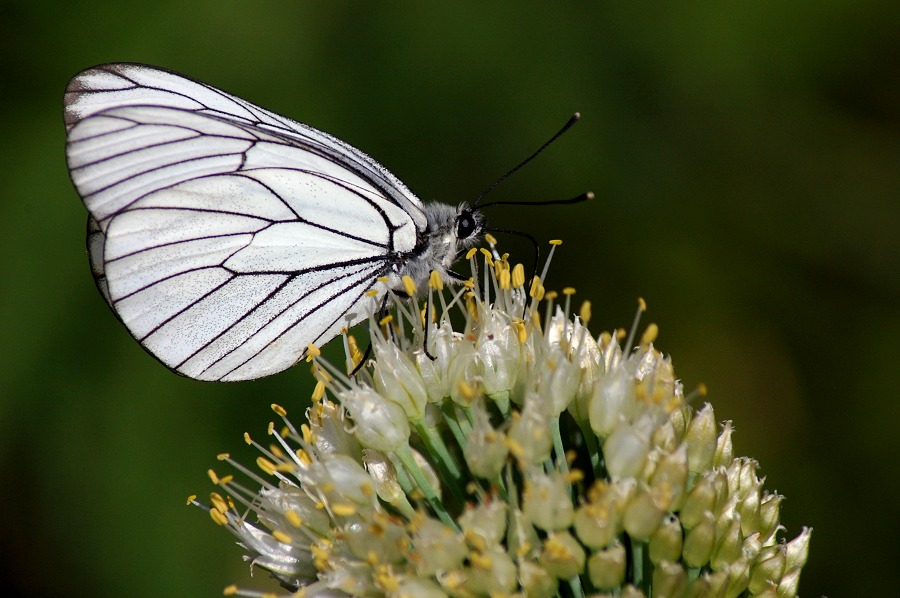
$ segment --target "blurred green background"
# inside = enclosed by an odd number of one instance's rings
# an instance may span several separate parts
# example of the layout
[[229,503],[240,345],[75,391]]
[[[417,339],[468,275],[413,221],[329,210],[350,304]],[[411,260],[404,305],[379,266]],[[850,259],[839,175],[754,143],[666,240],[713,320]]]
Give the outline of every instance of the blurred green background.
[[[171,374],[143,351],[112,316],[92,285],[83,244],[85,213],[65,171],[61,100],[66,81],[82,68],[109,61],[139,61],[179,70],[345,139],[385,164],[425,200],[468,201],[550,135],[577,109],[584,119],[552,149],[495,191],[492,199],[563,199],[591,188],[599,199],[590,205],[527,209],[494,207],[488,215],[497,226],[529,231],[540,239],[564,238],[548,287],[571,285],[593,302],[594,331],[629,325],[639,295],[662,330],[658,346],[671,356],[687,389],[705,382],[718,419],[735,420],[737,452],[760,460],[768,489],[786,494],[781,516],[790,539],[805,525],[814,526],[811,557],[800,586],[802,596],[893,595],[898,583],[898,372],[900,315],[900,3],[889,0],[711,2],[485,3],[142,1],[117,3],[17,1],[0,4],[0,253],[0,565],[4,591],[25,596],[216,596],[228,582],[247,583],[247,569],[229,535],[183,502],[190,492],[205,496],[212,488],[204,474],[223,450],[251,459],[240,438],[245,430],[261,438],[275,400],[299,415],[312,386],[305,366],[262,381],[229,385],[197,383]],[[525,260],[529,246],[501,241]]]

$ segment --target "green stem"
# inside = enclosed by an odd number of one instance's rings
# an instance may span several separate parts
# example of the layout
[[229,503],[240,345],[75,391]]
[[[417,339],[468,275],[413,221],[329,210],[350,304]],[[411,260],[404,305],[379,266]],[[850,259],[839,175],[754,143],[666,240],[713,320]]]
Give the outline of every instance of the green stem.
[[574,576],[568,580],[568,584],[570,588],[572,594],[574,598],[584,598],[584,590],[582,586],[580,578],[578,576]]
[[413,479],[436,515],[447,525],[451,527],[454,531],[459,531],[457,525],[444,506],[440,498],[434,491],[416,462],[409,445],[405,445],[398,449],[394,453],[400,461],[407,472]]
[[432,460],[448,488],[461,505],[465,501],[462,487],[464,483],[463,475],[458,462],[435,429],[425,424],[424,419],[412,423],[415,430],[426,446],[433,458]]
[[579,421],[578,424],[585,442],[586,448],[590,457],[591,464],[595,479],[603,479],[607,478],[607,473],[603,460],[602,451],[599,440],[595,434],[587,421],[583,422]]

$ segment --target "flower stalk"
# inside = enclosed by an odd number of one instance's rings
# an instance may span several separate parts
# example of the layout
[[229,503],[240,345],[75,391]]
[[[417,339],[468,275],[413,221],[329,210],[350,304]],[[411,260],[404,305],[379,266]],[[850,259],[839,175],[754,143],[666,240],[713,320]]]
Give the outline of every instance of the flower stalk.
[[[305,596],[604,596],[795,596],[807,556],[811,529],[787,543],[779,537],[781,496],[766,491],[754,460],[735,456],[730,421],[720,426],[709,403],[696,410],[675,376],[671,361],[654,347],[658,330],[652,323],[638,337],[642,301],[632,329],[590,334],[591,305],[586,301],[573,316],[573,288],[558,295],[543,289],[546,270],[527,285],[523,269],[498,253],[491,238],[491,249],[467,253],[473,276],[459,289],[446,289],[436,276],[424,292],[408,282],[410,301],[397,300],[391,317],[378,320],[376,305],[368,327],[375,358],[360,368],[361,354],[353,336],[345,335],[346,370],[323,360],[313,346],[308,353],[318,384],[304,422],[296,428],[282,407],[272,406],[282,424],[269,426],[270,446],[252,443],[260,452],[258,473],[225,456],[221,458],[245,480],[210,473],[219,490],[204,508],[237,538],[252,566],[269,571],[286,591]],[[225,593],[260,597],[260,591],[229,586]]]

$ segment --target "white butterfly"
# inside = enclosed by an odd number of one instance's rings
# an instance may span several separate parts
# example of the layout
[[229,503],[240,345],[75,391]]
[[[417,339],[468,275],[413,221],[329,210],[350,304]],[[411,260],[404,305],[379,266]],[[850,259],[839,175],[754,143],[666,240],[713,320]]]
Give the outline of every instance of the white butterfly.
[[[71,80],[65,94],[66,154],[71,177],[89,213],[88,234],[89,257],[98,288],[121,321],[142,345],[170,369],[194,379],[226,381],[253,379],[283,371],[302,358],[309,343],[322,344],[369,315],[367,291],[375,289],[382,298],[388,287],[402,290],[401,276],[409,275],[422,287],[432,269],[448,280],[449,269],[460,251],[476,242],[485,226],[476,208],[423,203],[382,166],[361,151],[325,133],[273,113],[210,86],[158,68],[136,64],[107,64],[83,71]],[[388,277],[387,287],[377,282],[378,277]]]

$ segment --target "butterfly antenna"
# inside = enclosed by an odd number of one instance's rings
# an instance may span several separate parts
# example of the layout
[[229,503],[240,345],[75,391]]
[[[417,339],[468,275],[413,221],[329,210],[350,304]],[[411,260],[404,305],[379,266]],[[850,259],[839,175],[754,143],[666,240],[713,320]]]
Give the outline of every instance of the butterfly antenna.
[[472,205],[472,209],[478,207],[481,200],[484,196],[537,156],[577,122],[580,118],[580,113],[576,112],[559,131],[528,157],[513,168],[503,175],[487,188],[476,198]]

